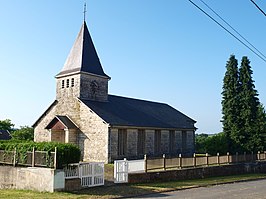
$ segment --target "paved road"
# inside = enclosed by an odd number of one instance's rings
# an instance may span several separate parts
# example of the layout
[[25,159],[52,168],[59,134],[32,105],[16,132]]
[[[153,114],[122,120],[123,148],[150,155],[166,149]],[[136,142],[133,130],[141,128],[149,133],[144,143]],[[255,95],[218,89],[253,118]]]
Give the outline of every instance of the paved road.
[[152,198],[161,198],[165,199],[168,198],[191,199],[266,199],[266,178],[265,180],[261,180],[245,182],[229,184],[213,186],[209,187],[196,188],[165,193],[153,194],[141,197],[137,197],[139,198],[143,198],[147,199]]

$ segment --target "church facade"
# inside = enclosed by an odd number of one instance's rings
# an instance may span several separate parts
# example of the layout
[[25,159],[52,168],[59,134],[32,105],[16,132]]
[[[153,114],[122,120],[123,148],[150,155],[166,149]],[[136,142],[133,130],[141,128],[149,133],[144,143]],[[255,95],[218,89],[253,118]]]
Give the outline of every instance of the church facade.
[[194,153],[195,129],[195,121],[167,104],[112,95],[108,94],[108,82],[111,78],[105,74],[90,35],[85,20],[61,72],[56,75],[56,99],[38,119],[34,124],[34,139],[36,142],[51,141],[77,144],[81,150],[83,161],[98,161],[111,162],[116,159],[126,158],[131,159],[143,158],[144,153],[150,156],[160,156],[164,154],[172,156],[177,156],[178,154],[189,155]]

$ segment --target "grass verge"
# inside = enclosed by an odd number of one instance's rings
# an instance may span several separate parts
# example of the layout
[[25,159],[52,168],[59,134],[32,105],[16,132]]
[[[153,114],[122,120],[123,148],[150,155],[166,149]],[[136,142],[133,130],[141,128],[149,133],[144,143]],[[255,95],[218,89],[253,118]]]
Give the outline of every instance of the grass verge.
[[247,175],[240,175],[221,177],[216,177],[203,179],[189,180],[182,181],[162,182],[153,183],[133,184],[127,184],[111,186],[90,188],[84,189],[80,191],[69,193],[65,193],[59,192],[55,193],[39,192],[19,190],[6,190],[8,189],[1,190],[0,199],[20,199],[24,198],[31,199],[44,199],[42,198],[51,199],[79,199],[102,198],[108,198],[127,197],[146,194],[159,192],[163,192],[196,187],[203,186],[209,186],[219,184],[236,182],[237,181],[242,181],[260,179],[266,179],[266,174],[249,174]]

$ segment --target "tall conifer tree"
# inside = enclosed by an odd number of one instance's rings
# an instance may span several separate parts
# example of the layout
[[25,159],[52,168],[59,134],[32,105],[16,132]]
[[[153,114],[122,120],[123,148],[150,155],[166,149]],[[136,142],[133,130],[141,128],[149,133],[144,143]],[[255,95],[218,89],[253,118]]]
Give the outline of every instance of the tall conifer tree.
[[259,151],[264,151],[266,148],[266,115],[264,105],[260,103],[259,107],[258,108],[258,114],[256,130],[257,133],[256,134],[257,139],[256,144],[259,147],[255,148]]
[[239,72],[239,79],[240,87],[239,91],[240,103],[240,112],[239,116],[240,120],[240,131],[237,137],[235,137],[236,141],[240,143],[244,150],[251,151],[257,150],[257,149],[261,143],[260,138],[260,132],[258,132],[258,115],[259,107],[260,103],[258,97],[258,93],[255,87],[252,77],[253,72],[251,68],[249,59],[244,55],[241,62],[241,66]]
[[239,79],[238,64],[236,59],[234,55],[231,55],[226,65],[226,72],[223,81],[222,102],[222,110],[223,118],[222,116],[223,130],[227,139],[228,150],[231,152],[235,150],[234,147],[235,146],[233,137],[234,138],[239,132],[239,125],[238,121],[239,111],[239,95],[238,97],[239,89]]
[[228,149],[231,152],[241,152],[245,151],[249,152],[251,151],[266,150],[266,114],[263,105],[259,102],[258,93],[255,87],[252,77],[253,72],[250,65],[250,62],[245,55],[242,59],[240,68],[238,71],[237,62],[234,55],[231,55],[229,60],[226,66],[226,71],[223,82],[222,101],[222,110],[223,116],[222,120],[223,124],[223,130],[225,134],[227,139]]

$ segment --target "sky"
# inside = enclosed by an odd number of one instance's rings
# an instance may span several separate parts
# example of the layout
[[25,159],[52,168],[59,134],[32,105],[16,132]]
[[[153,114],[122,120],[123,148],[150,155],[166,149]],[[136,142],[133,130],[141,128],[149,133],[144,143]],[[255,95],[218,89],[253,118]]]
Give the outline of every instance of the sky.
[[[55,75],[59,73],[63,66],[83,22],[83,6],[85,1],[87,5],[86,21],[105,73],[112,78],[109,82],[109,94],[167,103],[196,121],[197,133],[217,133],[222,131],[221,96],[225,66],[231,54],[235,55],[240,64],[242,56],[248,56],[253,70],[253,78],[261,102],[266,105],[266,92],[265,85],[266,63],[201,12],[187,0],[80,0],[38,0],[16,0],[10,1],[0,0],[0,120],[9,119],[18,127],[27,125],[31,126],[55,99]],[[203,0],[215,11],[260,51],[266,54],[265,36],[266,32],[266,17],[248,0]],[[192,0],[214,17],[219,20],[200,0]],[[257,4],[266,12],[266,2],[262,0],[256,0]]]

